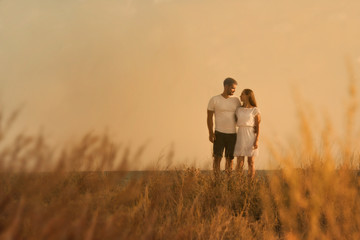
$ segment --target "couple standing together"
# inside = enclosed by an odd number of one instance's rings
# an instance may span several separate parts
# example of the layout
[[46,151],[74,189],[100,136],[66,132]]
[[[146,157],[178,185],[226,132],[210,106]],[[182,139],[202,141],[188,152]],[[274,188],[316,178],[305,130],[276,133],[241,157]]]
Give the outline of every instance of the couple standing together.
[[[226,159],[225,170],[229,175],[231,174],[234,156],[237,156],[237,163],[236,170],[242,171],[244,165],[245,157],[247,157],[249,170],[248,174],[251,179],[255,174],[254,159],[258,154],[259,125],[261,120],[260,112],[257,106],[254,94],[251,89],[244,89],[239,98],[233,96],[238,83],[233,78],[226,78],[223,83],[224,87],[223,93],[215,96],[210,99],[207,110],[207,124],[209,132],[209,139],[213,144],[213,169],[215,176],[219,176],[220,170],[220,164],[224,150]],[[214,132],[213,119],[215,115],[215,130]],[[236,126],[238,129],[236,132]]]

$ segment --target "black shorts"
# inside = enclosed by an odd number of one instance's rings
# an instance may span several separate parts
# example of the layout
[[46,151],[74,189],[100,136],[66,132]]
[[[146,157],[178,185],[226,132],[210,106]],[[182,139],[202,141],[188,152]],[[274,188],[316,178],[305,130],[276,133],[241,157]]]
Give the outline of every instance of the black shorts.
[[216,131],[215,132],[215,140],[213,146],[213,156],[216,157],[221,157],[223,156],[224,148],[225,150],[225,157],[229,159],[233,159],[234,157],[234,151],[236,140],[237,134],[235,133],[227,134],[229,133],[223,133]]

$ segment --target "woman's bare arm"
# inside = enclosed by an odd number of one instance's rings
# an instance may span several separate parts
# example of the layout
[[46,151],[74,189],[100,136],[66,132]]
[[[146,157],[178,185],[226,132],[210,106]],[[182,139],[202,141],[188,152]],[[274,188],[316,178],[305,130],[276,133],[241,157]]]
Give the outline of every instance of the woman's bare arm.
[[254,131],[255,129],[256,137],[254,143],[254,149],[257,149],[258,147],[258,143],[260,131],[260,127],[259,126],[261,121],[261,117],[260,114],[257,114],[255,117],[255,124],[254,129],[255,127]]

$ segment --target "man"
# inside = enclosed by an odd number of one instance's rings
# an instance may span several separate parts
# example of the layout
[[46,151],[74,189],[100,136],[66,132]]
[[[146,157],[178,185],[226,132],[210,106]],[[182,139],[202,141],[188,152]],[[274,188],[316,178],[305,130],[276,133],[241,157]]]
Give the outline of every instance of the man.
[[[213,170],[216,177],[218,177],[220,172],[220,163],[223,156],[224,149],[225,153],[226,162],[225,169],[228,174],[230,174],[232,170],[232,163],[234,156],[233,154],[236,141],[236,130],[235,113],[236,109],[240,106],[240,102],[239,98],[231,96],[234,94],[237,84],[235,80],[231,78],[226,78],[223,83],[224,87],[223,93],[215,96],[211,98],[208,104],[207,113],[207,124],[209,132],[209,139],[213,144]],[[215,133],[213,127],[213,117],[215,114]]]

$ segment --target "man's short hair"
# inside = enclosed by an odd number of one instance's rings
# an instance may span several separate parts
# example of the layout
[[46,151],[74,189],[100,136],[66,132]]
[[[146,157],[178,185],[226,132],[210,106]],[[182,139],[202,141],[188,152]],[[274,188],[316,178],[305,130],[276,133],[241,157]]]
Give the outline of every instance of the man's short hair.
[[232,78],[229,77],[225,79],[223,83],[224,86],[230,86],[234,84],[238,85],[237,84],[237,81]]

